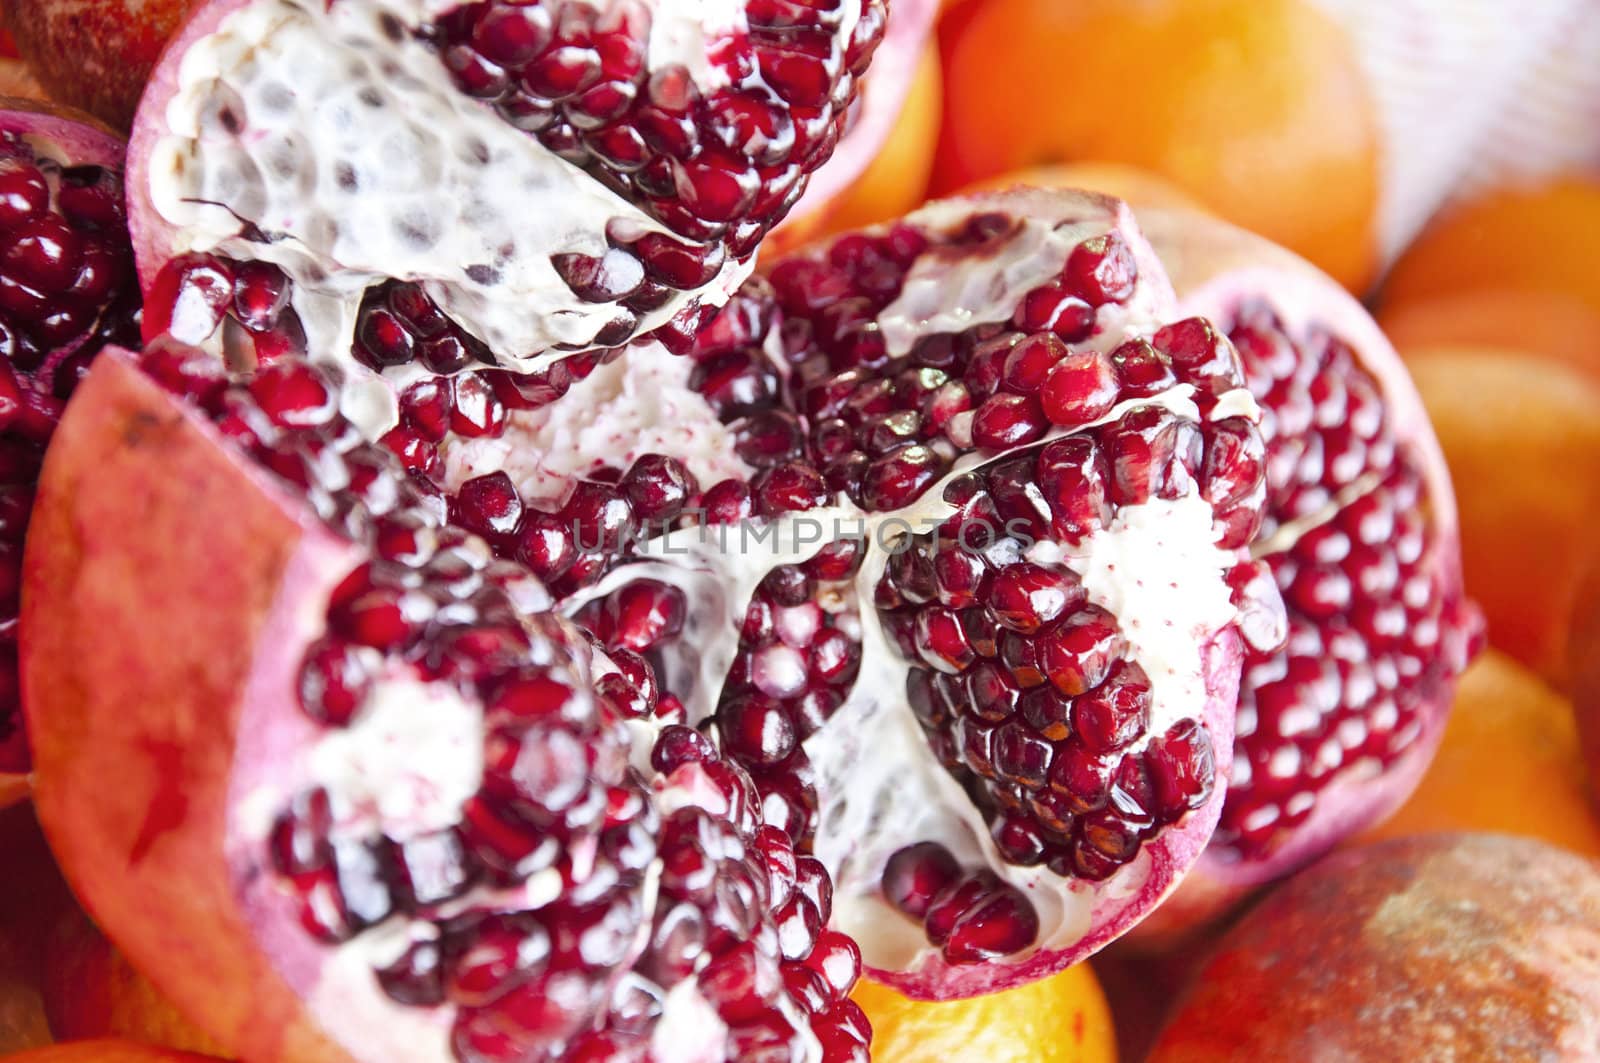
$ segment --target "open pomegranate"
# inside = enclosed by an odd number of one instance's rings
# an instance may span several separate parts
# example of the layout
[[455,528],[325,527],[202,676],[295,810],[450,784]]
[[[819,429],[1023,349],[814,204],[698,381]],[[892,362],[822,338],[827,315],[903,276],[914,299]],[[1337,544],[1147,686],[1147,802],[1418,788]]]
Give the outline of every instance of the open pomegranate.
[[1244,643],[1271,649],[1281,635],[1276,588],[1247,553],[1265,496],[1255,409],[1228,341],[1200,319],[1176,320],[1172,288],[1123,206],[1102,197],[1039,193],[954,201],[777,265],[770,282],[753,279],[683,358],[637,345],[544,409],[507,409],[478,376],[418,377],[399,395],[393,424],[364,425],[339,411],[344,369],[286,356],[244,370],[170,339],[101,359],[74,400],[48,456],[27,557],[24,678],[41,816],[67,874],[108,933],[178,1006],[244,1059],[855,1059],[865,1056],[866,1022],[845,996],[862,965],[925,997],[970,994],[1064,968],[1152,910],[1201,852],[1220,811]]
[[1288,252],[1226,224],[1183,212],[1151,211],[1139,214],[1179,293],[1180,307],[1218,323],[1237,348],[1251,392],[1263,408],[1268,515],[1250,553],[1270,565],[1289,614],[1289,640],[1284,651],[1249,653],[1244,671],[1232,775],[1221,822],[1201,867],[1178,900],[1151,925],[1178,923],[1251,887],[1294,870],[1397,808],[1415,788],[1441,737],[1458,675],[1482,644],[1483,618],[1463,594],[1454,498],[1444,459],[1413,384],[1394,351],[1364,310],[1330,279]]
[[0,98],[0,805],[20,794],[29,760],[20,712],[17,671],[17,636],[22,550],[42,454],[67,400],[98,351],[109,342],[136,342],[139,330],[139,300],[122,206],[122,143],[84,117],[28,101]]

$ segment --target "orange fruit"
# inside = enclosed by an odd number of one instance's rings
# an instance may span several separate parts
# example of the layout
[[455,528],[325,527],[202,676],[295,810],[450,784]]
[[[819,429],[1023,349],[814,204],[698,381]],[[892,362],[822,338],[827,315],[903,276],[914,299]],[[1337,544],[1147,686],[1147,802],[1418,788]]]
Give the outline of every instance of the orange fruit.
[[1560,687],[1567,677],[1567,635],[1600,514],[1600,382],[1564,365],[1513,352],[1439,348],[1414,351],[1407,361],[1441,442],[1457,493],[1466,587],[1486,612],[1489,641]]
[[1200,209],[1195,200],[1171,182],[1149,171],[1125,164],[1089,161],[1034,167],[980,180],[963,191],[1002,190],[1018,186],[1083,189],[1108,194],[1124,200],[1138,208]]
[[1478,659],[1463,675],[1439,752],[1412,797],[1390,820],[1368,833],[1365,840],[1447,831],[1489,831],[1532,836],[1588,856],[1600,857],[1600,824],[1590,804],[1586,770],[1571,703],[1532,672],[1504,654],[1491,650]]
[[97,1040],[72,1042],[40,1048],[6,1057],[7,1063],[208,1063],[215,1058],[148,1046],[127,1040],[103,1039]]
[[1379,324],[1403,356],[1410,351],[1442,346],[1477,346],[1522,351],[1557,360],[1600,379],[1600,306],[1591,306],[1568,293],[1512,290],[1489,290],[1429,296],[1380,309]]
[[1350,39],[1307,0],[987,0],[949,11],[941,28],[947,90],[934,191],[943,192],[1026,167],[1080,160],[1103,160],[1139,166],[1168,179],[1212,212],[1296,250],[1353,289],[1365,287],[1376,265],[1375,216],[1379,197],[1378,132]]
[[942,73],[936,49],[930,46],[920,58],[907,99],[890,135],[865,171],[841,198],[828,208],[825,227],[827,232],[846,231],[899,217],[923,203],[931,177],[942,104]]
[[953,1063],[976,1060],[985,1063],[1116,1063],[1116,1043],[1109,1010],[1091,968],[1081,963],[1047,979],[972,999],[934,1003],[913,1001],[888,988],[862,980],[852,995],[866,1013],[873,1027],[872,1058],[875,1063]]
[[1564,176],[1539,185],[1501,189],[1449,211],[1428,227],[1395,264],[1381,291],[1385,307],[1409,305],[1430,297],[1508,290],[1566,295],[1600,314],[1600,182],[1590,176]]

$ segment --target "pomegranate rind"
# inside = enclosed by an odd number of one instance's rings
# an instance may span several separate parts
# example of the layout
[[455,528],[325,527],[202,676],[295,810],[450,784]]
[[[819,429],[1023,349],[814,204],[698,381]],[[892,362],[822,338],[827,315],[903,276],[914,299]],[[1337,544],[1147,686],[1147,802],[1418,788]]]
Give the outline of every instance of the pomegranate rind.
[[894,130],[908,101],[925,48],[929,45],[939,8],[938,0],[893,0],[885,32],[862,84],[855,121],[841,138],[832,158],[811,175],[807,188],[786,221],[771,234],[781,242],[788,243],[793,232],[826,221],[830,206],[865,173]]
[[1197,1063],[1243,1059],[1592,1059],[1600,1030],[1595,984],[1600,975],[1593,928],[1600,917],[1600,875],[1592,861],[1533,839],[1494,834],[1442,834],[1399,839],[1336,853],[1276,891],[1225,935],[1212,951],[1149,1058],[1155,1063]]
[[281,971],[297,968],[262,952],[254,913],[240,899],[226,856],[235,753],[250,721],[249,703],[269,688],[286,689],[298,667],[306,610],[322,607],[330,583],[353,565],[353,548],[314,520],[176,400],[143,375],[128,352],[109,347],[81,386],[47,455],[24,566],[22,676],[25,712],[35,753],[35,807],[62,869],[89,911],[156,986],[228,1049],[253,1060],[337,1060],[349,1058],[319,1031]]
[[252,0],[214,0],[196,7],[168,41],[149,78],[134,117],[129,139],[125,185],[128,203],[128,222],[141,289],[148,291],[163,264],[172,257],[174,229],[162,219],[150,195],[150,161],[155,155],[156,144],[165,133],[165,108],[178,91],[182,58],[193,44],[215,32],[230,14],[248,5]]
[[[1215,318],[1244,297],[1265,301],[1292,330],[1312,321],[1345,340],[1380,386],[1397,443],[1416,457],[1427,487],[1428,519],[1433,538],[1432,554],[1418,566],[1442,574],[1444,586],[1459,594],[1463,585],[1457,515],[1449,470],[1414,383],[1396,351],[1363,307],[1331,278],[1295,254],[1225,222],[1198,212],[1154,208],[1139,212],[1139,221],[1173,280],[1182,309],[1189,313]],[[1140,933],[1154,935],[1205,920],[1249,891],[1315,860],[1343,839],[1376,824],[1400,807],[1416,788],[1442,739],[1456,683],[1445,682],[1420,718],[1420,731],[1411,746],[1376,778],[1346,770],[1317,791],[1317,802],[1306,820],[1277,842],[1265,859],[1239,860],[1208,850],[1180,893]],[[1452,670],[1459,674],[1465,658]]]
[[125,147],[123,139],[113,130],[92,116],[74,109],[43,100],[13,96],[0,96],[0,130],[38,138],[53,145],[75,164],[117,167],[123,163]]

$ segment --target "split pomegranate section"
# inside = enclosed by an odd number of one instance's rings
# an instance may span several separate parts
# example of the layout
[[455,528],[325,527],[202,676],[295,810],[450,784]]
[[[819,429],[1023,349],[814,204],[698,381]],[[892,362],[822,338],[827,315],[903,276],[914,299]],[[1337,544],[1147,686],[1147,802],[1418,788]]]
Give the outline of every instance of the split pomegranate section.
[[29,761],[20,708],[17,651],[20,574],[23,547],[42,455],[63,409],[92,360],[105,344],[137,342],[139,327],[139,299],[123,206],[121,142],[86,119],[31,102],[0,99],[0,804],[12,789],[10,778],[27,772]]
[[[729,3],[707,12],[697,5],[633,0],[318,5],[289,0],[214,0],[193,12],[157,67],[134,124],[131,179],[134,235],[144,287],[165,311],[148,321],[146,332],[209,345],[240,364],[291,354],[348,357],[378,420],[393,415],[379,376],[393,384],[429,374],[488,368],[515,371],[529,403],[560,395],[583,366],[568,357],[654,336],[680,350],[751,271],[761,239],[802,197],[811,173],[831,157],[888,22],[886,0]],[[908,23],[921,32],[929,19],[923,1],[909,0]],[[253,290],[248,304],[229,305],[242,285]]]
[[1288,642],[1282,652],[1248,654],[1241,689],[1236,755],[1222,822],[1193,887],[1159,922],[1180,921],[1244,890],[1292,871],[1396,809],[1414,789],[1442,734],[1458,675],[1483,644],[1483,617],[1464,595],[1454,501],[1447,468],[1415,389],[1394,350],[1362,308],[1333,282],[1281,248],[1220,223],[1184,214],[1152,212],[1141,216],[1152,241],[1170,267],[1183,306],[1226,329],[1240,355],[1251,391],[1263,408],[1262,433],[1266,443],[1267,519],[1250,552],[1270,566],[1288,609]]

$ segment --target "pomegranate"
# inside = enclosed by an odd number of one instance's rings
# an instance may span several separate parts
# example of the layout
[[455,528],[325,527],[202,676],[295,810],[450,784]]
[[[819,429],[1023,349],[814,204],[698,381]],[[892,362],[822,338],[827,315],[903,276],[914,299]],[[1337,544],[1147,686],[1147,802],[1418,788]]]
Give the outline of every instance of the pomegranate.
[[22,549],[41,457],[67,399],[101,347],[110,342],[131,342],[139,336],[139,300],[123,213],[121,175],[123,144],[84,117],[33,102],[0,98],[0,805],[21,795],[29,760],[19,707],[17,668],[18,598]]
[[1329,1059],[1364,1061],[1399,1059],[1591,1059],[1600,1036],[1600,1008],[1594,991],[1600,968],[1595,926],[1600,918],[1600,877],[1592,862],[1536,840],[1489,834],[1447,834],[1396,840],[1339,853],[1282,886],[1225,936],[1199,974],[1150,1058],[1153,1063],[1192,1063],[1244,1059]]
[[[292,352],[345,364],[346,407],[370,424],[393,414],[389,387],[428,374],[491,369],[518,404],[537,406],[561,394],[608,349],[650,335],[680,349],[750,272],[759,242],[804,193],[810,173],[831,156],[887,21],[886,0],[756,1],[706,7],[677,0],[503,2],[303,5],[290,0],[216,0],[193,11],[155,70],[135,121],[129,191],[135,247],[151,312],[145,330],[226,351],[235,362],[265,362]],[[911,3],[913,28],[926,22],[925,4]]]
[[1444,460],[1415,388],[1392,348],[1362,308],[1331,280],[1294,256],[1250,234],[1196,214],[1154,210],[1140,215],[1153,244],[1169,267],[1183,310],[1215,320],[1238,349],[1250,390],[1263,409],[1268,514],[1250,553],[1269,565],[1289,613],[1289,639],[1282,652],[1250,651],[1245,662],[1229,794],[1216,835],[1183,896],[1152,925],[1173,924],[1296,868],[1396,809],[1415,788],[1442,735],[1457,676],[1484,641],[1481,614],[1463,595],[1455,503]]
[[[240,367],[169,338],[100,359],[71,406],[47,458],[27,563],[25,688],[40,814],[69,878],[129,960],[219,1043],[244,1058],[863,1059],[868,1029],[847,994],[866,959],[890,983],[922,996],[968,995],[1056,971],[1127,929],[1169,892],[1203,847],[1219,814],[1244,641],[1276,642],[1277,589],[1246,553],[1264,496],[1255,411],[1228,341],[1201,320],[1174,321],[1171,286],[1122,205],[1102,197],[1037,193],[941,203],[886,229],[845,237],[751,282],[680,359],[653,343],[630,348],[545,409],[506,408],[481,376],[417,377],[389,424],[367,425],[342,413],[347,367],[288,356]],[[175,922],[193,945],[171,949]]]

